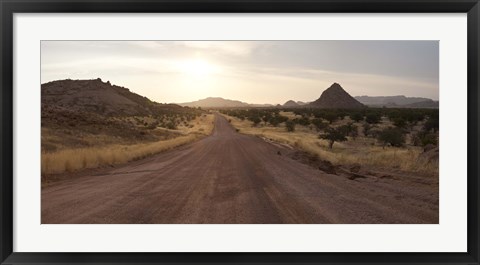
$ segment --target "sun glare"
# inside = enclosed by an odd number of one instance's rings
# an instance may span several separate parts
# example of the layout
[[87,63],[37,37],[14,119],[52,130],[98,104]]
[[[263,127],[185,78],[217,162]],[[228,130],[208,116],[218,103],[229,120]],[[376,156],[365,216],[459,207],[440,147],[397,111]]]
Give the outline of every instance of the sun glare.
[[185,61],[179,64],[179,69],[180,71],[189,75],[200,77],[204,77],[209,75],[215,72],[216,68],[211,64],[207,61],[198,59],[197,60],[193,60]]

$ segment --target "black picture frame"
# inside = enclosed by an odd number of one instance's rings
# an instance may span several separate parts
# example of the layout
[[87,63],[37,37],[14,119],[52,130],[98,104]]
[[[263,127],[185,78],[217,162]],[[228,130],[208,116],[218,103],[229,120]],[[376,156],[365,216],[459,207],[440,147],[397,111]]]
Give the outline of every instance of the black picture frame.
[[[0,167],[1,173],[0,261],[4,264],[161,264],[221,264],[225,263],[248,264],[272,264],[276,263],[289,264],[374,264],[479,264],[479,204],[480,200],[479,175],[479,127],[480,121],[479,110],[479,19],[480,5],[478,0],[356,0],[232,0],[228,1],[212,0],[111,0],[16,0],[0,0],[1,23],[1,65],[0,78],[2,86],[0,90],[1,106],[1,135],[0,140],[1,154]],[[128,13],[157,12],[161,13],[180,12],[239,13],[257,13],[261,12],[272,13],[350,13],[354,12],[411,13],[430,12],[451,13],[456,12],[467,13],[468,35],[468,192],[468,243],[468,251],[464,253],[287,253],[22,253],[13,252],[13,138],[13,14],[18,13]]]

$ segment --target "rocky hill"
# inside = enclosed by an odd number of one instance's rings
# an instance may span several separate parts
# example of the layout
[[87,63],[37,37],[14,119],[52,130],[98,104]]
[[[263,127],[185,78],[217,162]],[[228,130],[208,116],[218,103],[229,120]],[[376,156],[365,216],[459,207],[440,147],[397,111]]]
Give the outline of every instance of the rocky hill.
[[311,103],[305,106],[315,108],[338,108],[347,109],[358,108],[362,108],[365,106],[359,102],[344,90],[338,83],[334,83],[327,89],[321,94],[320,98]]
[[63,149],[88,147],[112,144],[135,144],[172,138],[177,136],[176,132],[163,128],[172,129],[178,125],[183,124],[201,115],[202,111],[173,104],[160,104],[132,92],[126,88],[113,85],[100,79],[92,80],[62,80],[41,84],[41,104],[42,152],[49,152]]
[[156,114],[158,112],[182,112],[182,107],[174,104],[160,104],[152,101],[147,98],[132,92],[128,89],[123,87],[110,84],[110,82],[104,82],[100,78],[91,80],[60,80],[47,83],[41,85],[41,98],[42,106],[68,109],[70,111],[74,111],[89,112],[107,116],[143,116]]
[[283,107],[298,107],[301,105],[296,102],[292,100],[290,100],[286,102],[283,105]]

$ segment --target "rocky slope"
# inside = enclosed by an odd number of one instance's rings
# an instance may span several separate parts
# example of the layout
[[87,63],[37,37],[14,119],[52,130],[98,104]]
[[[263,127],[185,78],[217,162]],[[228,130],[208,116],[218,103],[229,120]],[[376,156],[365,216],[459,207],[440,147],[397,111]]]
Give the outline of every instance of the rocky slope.
[[73,111],[89,112],[107,116],[131,116],[135,115],[140,116],[153,115],[159,112],[182,112],[182,108],[174,104],[160,104],[152,101],[147,98],[132,92],[128,89],[123,87],[110,84],[110,82],[104,82],[99,78],[91,80],[60,80],[47,83],[41,85],[41,98],[42,106],[62,108]]

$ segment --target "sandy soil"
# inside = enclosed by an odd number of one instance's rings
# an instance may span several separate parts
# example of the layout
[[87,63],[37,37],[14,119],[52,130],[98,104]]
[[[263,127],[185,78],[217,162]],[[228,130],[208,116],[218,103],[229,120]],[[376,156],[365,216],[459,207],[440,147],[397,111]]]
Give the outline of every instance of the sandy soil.
[[438,179],[407,176],[403,177],[389,173],[368,175],[354,178],[327,173],[298,159],[293,159],[287,154],[293,151],[280,145],[268,143],[259,138],[237,133],[223,117],[217,115],[212,135],[194,143],[116,168],[108,168],[80,173],[76,177],[59,181],[42,188],[42,223],[212,223],[216,224],[231,223],[262,223],[266,224],[283,223],[438,223]]

